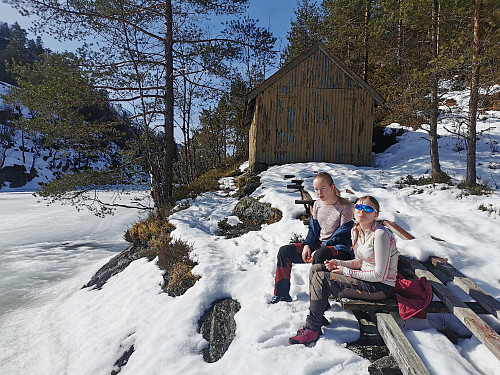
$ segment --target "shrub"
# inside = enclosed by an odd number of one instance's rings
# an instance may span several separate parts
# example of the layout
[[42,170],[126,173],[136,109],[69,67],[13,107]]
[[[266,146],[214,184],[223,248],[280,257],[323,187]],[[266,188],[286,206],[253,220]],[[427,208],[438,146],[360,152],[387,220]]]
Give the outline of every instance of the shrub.
[[173,266],[173,268],[166,288],[166,292],[171,296],[178,296],[182,295],[200,279],[200,277],[193,275],[191,271],[192,267],[187,264],[183,263],[178,263]]
[[494,213],[500,212],[500,210],[497,210],[491,203],[487,205],[489,206],[485,206],[484,204],[480,204],[480,205],[478,208],[479,210],[484,212],[488,212],[489,214]]
[[185,242],[179,239],[175,239],[163,244],[157,248],[155,252],[158,257],[157,264],[159,268],[165,271],[163,276],[164,280],[163,290],[172,296],[180,296],[188,289],[195,284],[195,283],[200,277],[192,275],[191,270],[197,263],[193,261],[189,258],[189,254],[192,250],[192,246]]
[[191,265],[191,269],[194,265],[194,262],[189,259],[189,254],[192,250],[192,246],[185,242],[179,239],[174,239],[162,244],[155,249],[155,252],[158,257],[157,263],[160,269],[164,270],[168,273],[171,272],[175,264],[180,263]]
[[462,194],[460,194],[460,196],[465,195],[465,196],[470,195],[484,195],[491,194],[493,189],[486,184],[477,184],[473,186],[469,186],[464,183],[466,182],[462,182],[458,184],[458,188],[462,189]]
[[237,196],[239,197],[248,196],[254,192],[260,185],[260,177],[257,175],[247,173],[247,174],[241,176],[235,180],[236,186],[238,187],[238,191]]
[[434,177],[426,177],[422,176],[417,179],[413,175],[408,175],[399,179],[396,183],[396,187],[400,189],[406,186],[421,186],[439,183],[442,183],[450,185],[452,184],[451,178],[446,173],[442,172],[440,174]]
[[174,226],[164,219],[158,214],[152,214],[147,218],[137,223],[127,230],[124,237],[127,241],[136,245],[147,246],[154,250],[163,243],[170,241],[170,233],[176,228]]
[[[170,204],[156,210],[145,219],[135,224],[127,230],[124,236],[127,241],[135,245],[144,247],[149,250],[145,255],[150,261],[157,257],[157,264],[159,268],[165,271],[163,289],[171,295],[176,296],[181,295],[200,278],[191,274],[191,269],[197,264],[188,257],[193,247],[180,239],[172,240],[170,233],[176,228],[168,222],[168,218],[174,211],[174,204]],[[173,192],[172,203],[188,198],[197,196],[207,191],[219,190],[219,182],[220,178],[239,173],[234,166],[211,170],[198,177],[190,184],[186,186],[176,186]],[[180,207],[175,208],[177,210],[188,208],[190,204],[185,204]]]
[[293,244],[298,243],[302,243],[305,239],[301,234],[293,233],[291,238],[290,239],[290,243]]

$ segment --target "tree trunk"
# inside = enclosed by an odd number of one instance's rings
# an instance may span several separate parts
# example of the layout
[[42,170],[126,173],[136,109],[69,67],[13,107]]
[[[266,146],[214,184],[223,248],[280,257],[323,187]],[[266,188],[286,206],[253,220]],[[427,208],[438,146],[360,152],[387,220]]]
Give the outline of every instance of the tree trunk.
[[164,43],[165,49],[165,86],[164,99],[165,103],[164,114],[164,143],[163,147],[164,151],[163,158],[162,175],[162,179],[160,183],[160,191],[158,191],[158,202],[161,206],[168,202],[172,196],[174,151],[175,146],[174,139],[174,96],[173,73],[173,36],[172,29],[173,25],[172,10],[172,4],[171,0],[167,0],[164,5],[165,15],[165,39]]
[[365,82],[367,81],[368,71],[368,63],[369,59],[368,48],[368,29],[370,14],[370,1],[366,1],[365,6],[364,32],[364,46],[365,52],[364,50],[363,72],[363,78]]
[[467,147],[467,158],[466,177],[465,182],[467,186],[472,187],[476,185],[476,121],[479,95],[478,94],[479,89],[480,55],[480,16],[483,0],[475,0],[475,7],[473,23],[473,48],[472,65],[470,89],[469,112],[468,124]]
[[[440,165],[438,147],[437,124],[438,114],[439,116],[438,107],[438,75],[435,66],[431,66],[431,91],[430,114],[430,128],[429,132],[430,146],[430,155],[432,170],[432,179],[437,180],[442,176]],[[438,21],[437,23],[438,15],[438,0],[432,0],[431,32],[431,44],[432,58],[435,60],[438,56]]]
[[398,27],[397,48],[396,57],[397,61],[397,65],[401,65],[403,42],[403,12],[402,7],[401,0],[399,2],[399,8]]

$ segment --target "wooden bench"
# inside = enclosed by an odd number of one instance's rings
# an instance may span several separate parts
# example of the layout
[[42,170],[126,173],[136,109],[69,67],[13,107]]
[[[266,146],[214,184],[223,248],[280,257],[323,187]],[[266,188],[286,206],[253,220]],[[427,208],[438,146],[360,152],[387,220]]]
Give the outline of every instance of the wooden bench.
[[[289,189],[293,189],[298,190],[301,194],[302,199],[298,200],[295,200],[295,204],[303,204],[306,211],[306,217],[310,218],[311,214],[311,212],[314,202],[311,197],[309,193],[305,190],[302,184],[304,180],[295,179],[291,180],[292,184],[286,186]],[[307,219],[307,225],[305,219],[304,221],[307,226],[309,222],[309,219]],[[287,177],[286,175],[285,178]]]

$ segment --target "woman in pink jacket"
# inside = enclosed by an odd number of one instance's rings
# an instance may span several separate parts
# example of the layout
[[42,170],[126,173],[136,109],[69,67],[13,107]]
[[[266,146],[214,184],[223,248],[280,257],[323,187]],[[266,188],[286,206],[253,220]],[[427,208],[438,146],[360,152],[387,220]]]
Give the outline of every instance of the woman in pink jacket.
[[328,306],[328,299],[330,294],[340,298],[349,298],[371,300],[379,300],[394,297],[394,287],[397,275],[398,253],[393,235],[383,226],[375,222],[379,212],[379,203],[374,197],[365,196],[358,199],[355,206],[355,219],[356,223],[353,228],[351,234],[355,256],[353,260],[346,261],[333,259],[326,261],[322,264],[312,265],[310,272],[310,306],[306,324],[297,334],[289,339],[290,344],[303,344],[308,345],[316,341],[321,333],[321,327],[323,323],[323,315]]

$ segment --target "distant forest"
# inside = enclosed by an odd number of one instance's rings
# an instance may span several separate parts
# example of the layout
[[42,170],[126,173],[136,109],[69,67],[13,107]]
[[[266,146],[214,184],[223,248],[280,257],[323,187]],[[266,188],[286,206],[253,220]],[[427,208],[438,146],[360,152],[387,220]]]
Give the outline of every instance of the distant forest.
[[18,23],[10,25],[6,22],[0,21],[0,81],[14,85],[17,83],[11,72],[6,69],[6,64],[11,62],[31,64],[40,59],[40,56],[45,53],[51,53],[50,49],[46,49],[43,47],[43,43],[40,37],[37,37],[36,40],[29,39],[27,31],[20,27]]

